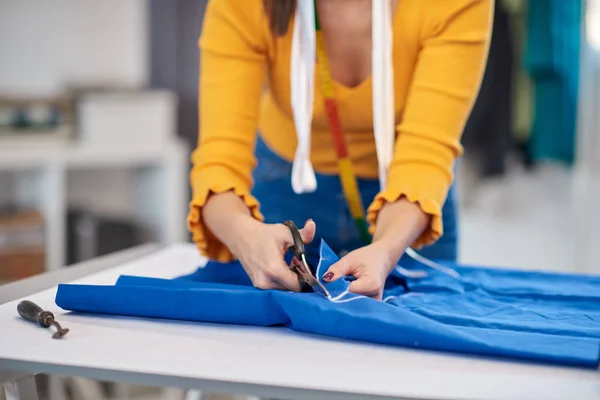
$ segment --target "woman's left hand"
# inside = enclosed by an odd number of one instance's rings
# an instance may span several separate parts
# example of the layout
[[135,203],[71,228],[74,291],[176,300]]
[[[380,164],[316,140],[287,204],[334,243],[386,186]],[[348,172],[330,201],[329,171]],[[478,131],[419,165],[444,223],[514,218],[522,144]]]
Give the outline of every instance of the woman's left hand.
[[358,249],[349,253],[340,259],[337,263],[333,264],[323,276],[324,282],[332,282],[345,276],[353,276],[356,280],[350,283],[349,291],[379,300],[382,299],[384,285],[389,274],[395,266],[397,262],[387,246],[382,242],[374,242],[374,243]]
[[379,214],[377,227],[372,243],[349,253],[331,267],[323,276],[324,282],[331,282],[346,276],[353,276],[356,280],[351,283],[349,288],[351,292],[381,300],[386,279],[391,272],[406,249],[429,225],[430,217],[423,212],[418,205],[408,201],[404,196],[398,200],[384,205]]

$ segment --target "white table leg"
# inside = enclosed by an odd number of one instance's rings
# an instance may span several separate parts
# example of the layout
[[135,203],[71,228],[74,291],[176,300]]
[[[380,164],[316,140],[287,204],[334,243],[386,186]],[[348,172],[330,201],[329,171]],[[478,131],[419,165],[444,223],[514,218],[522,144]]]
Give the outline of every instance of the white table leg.
[[202,400],[202,392],[197,390],[187,390],[185,394],[185,400]]
[[7,400],[37,400],[39,399],[37,391],[37,388],[34,376],[29,376],[10,382],[4,384],[5,393]]
[[163,388],[160,392],[160,398],[164,400],[183,400],[185,399],[186,391],[183,389],[178,388],[174,388],[168,387],[170,388]]
[[[90,400],[101,399],[105,397],[104,393],[102,392],[100,384],[97,382],[89,379],[81,378],[71,378],[68,380],[73,391],[73,397],[77,399],[86,400]],[[121,398],[127,398],[126,396]]]
[[65,388],[65,381],[62,377],[55,375],[48,375],[48,394],[49,400],[66,400],[67,396]]
[[204,394],[199,390],[187,390],[185,396],[185,400],[262,400],[257,397],[252,396],[232,395],[207,394],[205,392]]

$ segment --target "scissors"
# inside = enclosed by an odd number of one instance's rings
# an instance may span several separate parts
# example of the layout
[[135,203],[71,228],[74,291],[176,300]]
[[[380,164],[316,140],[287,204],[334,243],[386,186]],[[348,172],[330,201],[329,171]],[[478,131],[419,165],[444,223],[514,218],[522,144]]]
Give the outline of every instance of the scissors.
[[331,297],[330,293],[320,281],[313,276],[306,259],[306,255],[303,241],[298,228],[293,221],[286,221],[284,224],[290,229],[294,244],[290,249],[295,256],[290,267],[298,276],[302,286],[306,284],[312,288],[314,292],[321,294],[327,298]]

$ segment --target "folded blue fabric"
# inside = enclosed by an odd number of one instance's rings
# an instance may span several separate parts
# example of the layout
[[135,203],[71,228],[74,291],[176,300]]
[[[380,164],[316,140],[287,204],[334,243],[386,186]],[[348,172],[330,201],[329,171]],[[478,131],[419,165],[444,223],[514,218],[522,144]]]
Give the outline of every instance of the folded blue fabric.
[[[114,286],[59,284],[55,304],[66,310],[82,312],[218,323],[264,326],[284,325],[296,331],[354,340],[398,346],[502,357],[541,362],[596,368],[600,357],[600,277],[594,276],[470,267],[447,263],[459,276],[432,269],[416,259],[405,256],[386,282],[383,302],[347,292],[352,278],[342,279],[332,283],[324,283],[332,295],[332,300],[315,293],[299,293],[255,289],[240,264],[236,262],[225,264],[211,262],[194,273],[173,280],[127,276],[121,276]],[[338,258],[323,241],[317,240],[307,246],[308,260],[319,278]],[[427,272],[424,277],[419,275],[422,270]]]

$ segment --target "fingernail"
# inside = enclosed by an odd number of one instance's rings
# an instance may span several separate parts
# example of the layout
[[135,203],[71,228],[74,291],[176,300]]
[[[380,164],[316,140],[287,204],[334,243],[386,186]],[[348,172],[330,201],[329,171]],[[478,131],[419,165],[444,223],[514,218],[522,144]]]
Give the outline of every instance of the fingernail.
[[313,220],[314,219],[310,218],[305,221],[305,226],[308,222],[312,222]]
[[333,272],[327,272],[323,277],[323,279],[328,281],[332,279],[334,275]]

